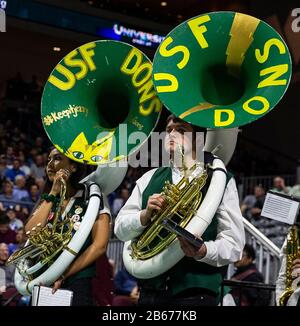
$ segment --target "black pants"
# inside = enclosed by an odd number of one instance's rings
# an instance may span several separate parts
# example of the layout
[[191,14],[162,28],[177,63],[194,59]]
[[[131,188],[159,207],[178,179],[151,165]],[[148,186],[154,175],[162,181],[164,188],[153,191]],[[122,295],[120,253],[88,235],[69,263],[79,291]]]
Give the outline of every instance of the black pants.
[[170,306],[170,305],[177,306],[217,306],[217,296],[212,292],[208,290],[204,289],[197,288],[193,289],[189,289],[178,294],[173,296],[167,291],[162,291],[140,288],[140,295],[138,303],[139,306],[151,306],[155,305]]
[[67,289],[73,291],[73,297],[72,306],[90,306],[94,305],[94,301],[92,295],[92,279],[90,278],[82,278],[74,281],[71,285],[63,286],[64,289]]

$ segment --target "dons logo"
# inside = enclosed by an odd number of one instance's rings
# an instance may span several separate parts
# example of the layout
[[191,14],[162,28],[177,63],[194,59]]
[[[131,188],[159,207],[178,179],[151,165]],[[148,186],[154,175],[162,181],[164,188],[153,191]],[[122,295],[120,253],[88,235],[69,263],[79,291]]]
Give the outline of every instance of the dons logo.
[[[95,64],[92,58],[95,54],[94,49],[96,46],[96,42],[90,42],[79,47],[79,48],[72,51],[68,55],[67,54],[63,60],[64,65],[60,63],[54,69],[59,73],[66,79],[65,81],[51,74],[48,80],[49,82],[58,88],[63,91],[67,91],[73,88],[77,80],[81,80],[87,75],[89,71],[94,71],[96,68]],[[78,68],[79,70],[75,74],[70,70],[66,67]],[[82,57],[78,59],[78,55]]]
[[288,49],[281,37],[276,31],[264,22],[254,17],[238,13],[224,12],[218,12],[195,17],[181,24],[169,33],[158,49],[154,59],[154,71],[153,76],[155,88],[162,102],[176,115],[190,122],[212,128],[218,127],[229,128],[243,125],[257,119],[272,109],[280,99],[288,85],[291,73],[291,61]]

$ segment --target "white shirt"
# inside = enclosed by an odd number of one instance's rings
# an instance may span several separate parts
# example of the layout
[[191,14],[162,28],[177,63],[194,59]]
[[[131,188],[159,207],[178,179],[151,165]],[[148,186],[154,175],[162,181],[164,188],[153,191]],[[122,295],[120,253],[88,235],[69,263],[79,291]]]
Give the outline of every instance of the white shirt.
[[[287,259],[287,238],[286,238],[281,248],[280,255],[280,268],[276,282],[276,289],[275,293],[276,301],[277,306],[279,306],[279,300],[281,296],[286,289],[286,285]],[[298,284],[300,280],[299,276],[295,278],[294,278],[291,286],[294,291],[289,300],[287,305],[291,305],[294,306],[296,305],[299,297],[299,292],[295,290],[298,288]],[[294,272],[296,273],[300,272],[297,268]]]
[[[74,196],[72,197],[67,206],[62,216],[64,217],[69,211],[73,205],[75,201],[76,198],[79,198],[83,196],[83,190],[78,190]],[[101,209],[99,209],[99,214],[108,214],[110,217],[111,215],[110,209],[107,197],[105,194],[102,194],[103,202],[103,208]]]
[[[200,261],[215,266],[222,266],[240,260],[245,242],[245,235],[244,231],[243,218],[240,210],[238,194],[235,182],[232,177],[226,187],[222,201],[216,212],[218,221],[217,234],[216,240],[212,241],[206,241],[207,252],[206,256],[198,261]],[[116,219],[114,231],[119,240],[126,241],[132,240],[140,235],[146,227],[141,224],[140,216],[142,208],[142,195],[150,180],[157,169],[152,169],[146,173],[139,179],[137,180],[136,185],[130,197],[120,211]],[[172,180],[176,185],[182,176],[179,170],[172,168]]]

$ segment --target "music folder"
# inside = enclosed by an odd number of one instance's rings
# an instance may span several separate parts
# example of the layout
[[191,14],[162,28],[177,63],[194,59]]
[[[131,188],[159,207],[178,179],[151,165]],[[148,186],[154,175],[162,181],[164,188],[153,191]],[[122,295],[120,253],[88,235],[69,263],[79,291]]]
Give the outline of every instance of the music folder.
[[73,298],[73,292],[69,290],[62,289],[58,289],[53,295],[52,290],[52,288],[44,286],[41,286],[35,285],[32,291],[32,306],[71,306]]
[[171,220],[167,218],[165,218],[162,222],[163,227],[170,231],[171,232],[184,238],[185,239],[197,248],[200,249],[204,242],[202,239],[200,239],[188,231],[177,224]]

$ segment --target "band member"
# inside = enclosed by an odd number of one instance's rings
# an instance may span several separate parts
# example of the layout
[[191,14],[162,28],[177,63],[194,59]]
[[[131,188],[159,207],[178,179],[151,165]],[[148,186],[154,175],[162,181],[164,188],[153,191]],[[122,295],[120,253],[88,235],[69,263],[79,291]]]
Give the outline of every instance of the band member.
[[[300,254],[298,251],[298,256],[299,257],[295,258],[295,254],[298,250],[299,245],[298,241],[299,238],[290,236],[292,230],[291,230],[282,246],[280,253],[280,268],[278,276],[276,282],[276,305],[287,305],[296,306],[300,305],[299,295],[300,293],[298,285],[300,278]],[[288,253],[287,248],[289,247],[290,254]],[[290,264],[288,268],[286,264]],[[297,230],[294,232],[298,232]]]
[[[43,194],[41,199],[38,203],[25,227],[26,231],[29,231],[39,223],[43,226],[52,222],[62,185],[61,179],[63,178],[66,182],[66,190],[65,199],[62,204],[61,215],[62,218],[70,218],[74,224],[73,228],[75,232],[79,227],[84,216],[87,205],[84,194],[84,188],[78,183],[84,176],[84,165],[71,160],[55,148],[50,151],[46,168],[47,178]],[[110,213],[108,203],[104,196],[104,208],[99,211],[99,215],[94,224],[91,233],[82,247],[75,260],[70,264],[65,272],[53,283],[53,293],[58,289],[62,287],[73,291],[73,305],[93,305],[92,294],[92,279],[96,274],[96,260],[105,253],[109,238],[110,220]]]
[[[204,243],[199,250],[183,238],[179,238],[180,245],[185,255],[176,265],[166,272],[152,279],[138,280],[140,290],[139,305],[159,305],[168,304],[189,305],[218,305],[221,285],[227,264],[240,260],[245,242],[243,223],[235,180],[228,174],[226,187],[223,198],[211,223],[202,236]],[[172,167],[153,169],[147,172],[138,180],[130,197],[117,216],[114,230],[117,237],[124,241],[129,241],[139,236],[150,222],[153,213],[164,209],[165,199],[161,194],[164,183],[167,179],[176,185],[187,171],[176,162],[175,153],[181,145],[183,149],[186,169],[191,169],[195,166],[196,160],[196,138],[196,127],[172,115],[167,118],[165,148],[170,154]],[[204,163],[208,163],[213,156],[207,152],[204,157]],[[185,137],[188,132],[193,134],[193,137]]]

